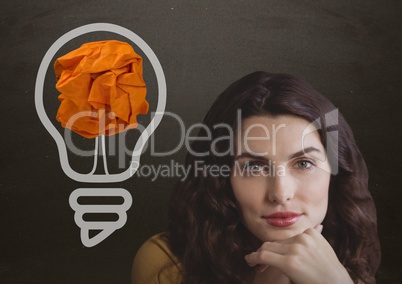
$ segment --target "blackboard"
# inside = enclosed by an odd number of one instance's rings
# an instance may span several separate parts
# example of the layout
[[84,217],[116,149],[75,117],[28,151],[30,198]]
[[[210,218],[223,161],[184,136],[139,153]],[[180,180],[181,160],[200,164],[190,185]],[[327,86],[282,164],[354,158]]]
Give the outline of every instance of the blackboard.
[[[402,2],[397,0],[383,1],[370,0],[346,1],[272,1],[147,1],[143,0],[89,1],[27,1],[16,0],[1,2],[1,75],[0,150],[0,283],[129,283],[132,260],[139,246],[150,236],[165,229],[167,222],[167,202],[178,177],[158,177],[154,182],[150,176],[135,176],[112,186],[127,189],[133,200],[125,225],[99,244],[91,248],[84,247],[80,239],[80,230],[74,222],[74,213],[67,200],[74,189],[85,187],[107,187],[102,183],[90,185],[72,180],[62,170],[56,143],[40,121],[34,103],[36,76],[42,60],[49,48],[59,37],[75,28],[92,23],[111,23],[129,29],[142,38],[152,49],[158,58],[166,76],[167,90],[166,110],[182,118],[187,126],[202,120],[212,102],[227,85],[244,75],[257,70],[289,73],[304,78],[335,103],[351,125],[370,172],[370,189],[377,206],[379,233],[382,245],[382,264],[377,276],[378,283],[402,283],[402,249],[402,194],[399,187],[401,183],[401,99],[402,81],[400,72],[402,65]],[[172,117],[165,117],[153,135],[154,146],[157,151],[173,149],[177,143],[178,122]],[[50,67],[47,74],[44,95],[47,113],[57,127],[54,117],[58,104],[54,75]],[[153,156],[149,148],[141,155],[141,165],[159,165],[183,162],[185,150],[182,146],[175,154],[163,157]],[[121,35],[105,32],[89,34],[67,43],[59,52],[58,56],[78,47],[82,42],[106,39],[122,39]],[[151,110],[156,108],[158,91],[154,73],[145,55],[139,50],[144,59],[144,77],[148,82],[148,94]],[[81,160],[72,156],[72,163],[79,167]],[[151,116],[143,116],[141,121],[148,122]],[[130,140],[135,140],[138,135],[133,134]]]

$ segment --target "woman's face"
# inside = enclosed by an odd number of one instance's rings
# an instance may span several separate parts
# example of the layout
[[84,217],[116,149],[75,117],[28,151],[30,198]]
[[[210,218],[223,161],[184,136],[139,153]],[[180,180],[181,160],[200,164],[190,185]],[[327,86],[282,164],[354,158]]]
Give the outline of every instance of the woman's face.
[[312,228],[322,222],[327,212],[329,183],[330,179],[330,168],[325,151],[317,131],[308,121],[294,116],[285,115],[276,117],[268,116],[254,116],[243,121],[242,127],[237,136],[237,150],[231,176],[231,184],[236,198],[242,210],[243,222],[250,232],[262,241],[273,241],[286,239],[301,233],[308,228]]

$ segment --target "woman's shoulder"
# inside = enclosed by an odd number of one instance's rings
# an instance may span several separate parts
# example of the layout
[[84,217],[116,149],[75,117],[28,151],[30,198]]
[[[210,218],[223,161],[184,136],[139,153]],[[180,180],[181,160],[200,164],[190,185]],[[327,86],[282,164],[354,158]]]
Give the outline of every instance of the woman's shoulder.
[[179,262],[176,256],[170,250],[164,233],[160,233],[148,239],[139,249],[135,257],[132,269],[132,284],[155,283],[180,283],[181,281],[182,275]]

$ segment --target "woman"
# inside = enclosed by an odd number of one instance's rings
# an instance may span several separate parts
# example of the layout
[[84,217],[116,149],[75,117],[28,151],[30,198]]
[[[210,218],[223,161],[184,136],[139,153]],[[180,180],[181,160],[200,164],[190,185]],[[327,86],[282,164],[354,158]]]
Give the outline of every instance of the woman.
[[185,165],[194,169],[186,180],[179,184],[171,199],[170,210],[170,224],[167,231],[148,240],[137,253],[133,268],[133,283],[375,283],[374,277],[380,261],[379,243],[377,234],[375,206],[368,190],[368,173],[363,159],[355,143],[351,129],[332,103],[313,89],[305,82],[290,75],[255,72],[244,77],[229,86],[217,99],[207,114],[197,140],[192,144]]

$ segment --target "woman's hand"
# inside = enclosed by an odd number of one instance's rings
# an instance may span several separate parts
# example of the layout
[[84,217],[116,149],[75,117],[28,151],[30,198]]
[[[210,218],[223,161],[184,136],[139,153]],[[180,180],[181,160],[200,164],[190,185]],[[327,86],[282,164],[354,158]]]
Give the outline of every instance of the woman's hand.
[[265,242],[257,251],[245,256],[247,262],[251,267],[259,265],[257,272],[263,272],[270,266],[278,269],[284,273],[293,283],[340,283],[345,284],[353,282],[346,270],[339,261],[331,246],[321,234],[322,229],[322,225],[317,225],[314,229],[310,228],[306,230],[302,233],[286,240],[274,242]]

